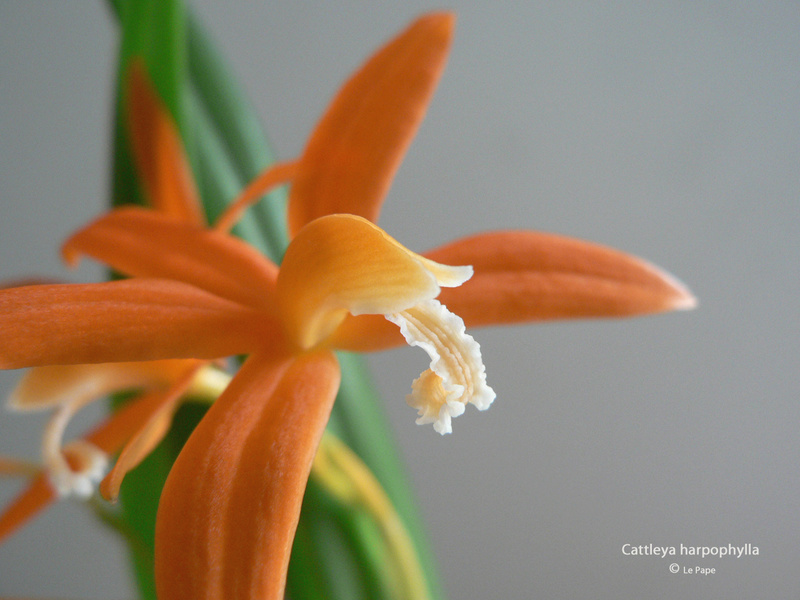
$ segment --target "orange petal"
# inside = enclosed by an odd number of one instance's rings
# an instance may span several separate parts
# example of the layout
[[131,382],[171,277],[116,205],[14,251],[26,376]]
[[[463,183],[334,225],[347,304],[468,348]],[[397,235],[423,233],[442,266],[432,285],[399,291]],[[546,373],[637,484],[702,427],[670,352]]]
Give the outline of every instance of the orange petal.
[[426,253],[427,257],[441,262],[473,265],[475,273],[472,279],[459,288],[442,290],[439,300],[471,326],[567,318],[626,316],[692,308],[697,303],[688,289],[667,273],[645,261],[606,247],[570,238],[535,232],[511,231],[483,234],[463,239]]
[[290,551],[308,475],[338,387],[339,371],[335,357],[326,350],[289,360],[252,356],[194,431],[172,469],[161,496],[156,527],[156,576],[158,597],[162,600],[185,598],[216,600],[223,598],[257,598],[261,600],[282,599]]
[[167,109],[158,96],[149,79],[141,60],[133,60],[129,69],[126,94],[128,123],[134,160],[148,200],[157,210],[186,222],[201,225],[205,222],[191,170],[184,152],[179,133]]
[[225,210],[213,226],[216,231],[227,232],[238,222],[245,210],[277,185],[287,182],[295,176],[298,166],[296,162],[274,163],[257,176]]
[[450,13],[432,13],[422,17],[371,57],[343,86],[312,134],[301,160],[300,167],[290,191],[288,212],[290,233],[294,235],[306,224],[318,217],[335,213],[347,213],[359,215],[373,221],[377,220],[382,202],[394,175],[422,119],[444,66],[449,49],[455,20]]
[[389,321],[382,315],[362,315],[356,316],[348,315],[329,340],[329,346],[336,349],[357,352],[374,352],[396,347],[406,343],[397,325]]
[[61,365],[37,367],[27,371],[9,397],[8,406],[16,410],[39,410],[74,401],[79,407],[90,401],[104,397],[111,393],[131,389],[164,386],[173,381],[190,366],[194,365],[196,361],[178,360],[91,364]]
[[461,275],[461,282],[471,274],[471,269],[436,265],[406,249],[371,222],[353,215],[328,215],[308,224],[292,241],[284,257],[278,279],[278,300],[286,329],[301,348],[308,349],[328,337],[349,313],[356,314],[382,314],[398,312],[437,295],[439,291],[439,280],[445,278],[451,283]]
[[6,507],[0,518],[0,542],[4,541],[10,535],[57,499],[57,495],[51,486],[46,475],[41,473]]
[[115,501],[119,494],[119,489],[125,475],[139,464],[160,442],[169,430],[175,412],[184,393],[188,388],[197,372],[205,363],[195,363],[195,365],[184,372],[183,376],[172,386],[167,390],[160,393],[161,401],[151,413],[147,420],[130,440],[126,444],[112,469],[101,483],[100,492],[106,499]]
[[143,427],[153,414],[159,410],[163,403],[164,392],[159,390],[146,393],[128,401],[113,413],[109,418],[86,434],[83,438],[108,454],[114,454],[138,431]]
[[134,279],[106,283],[38,286],[0,290],[0,329],[3,333],[3,343],[0,347],[0,368],[8,369],[51,364],[68,364],[154,360],[169,358],[211,358],[248,353],[257,348],[275,341],[280,335],[278,326],[263,313],[254,311],[181,283],[154,279]]
[[82,254],[86,254],[129,276],[166,278],[185,282],[222,297],[245,305],[262,308],[270,306],[278,270],[274,264],[245,242],[228,235],[178,221],[149,210],[129,207],[110,212],[76,233],[63,245],[62,252],[66,262],[74,265]]

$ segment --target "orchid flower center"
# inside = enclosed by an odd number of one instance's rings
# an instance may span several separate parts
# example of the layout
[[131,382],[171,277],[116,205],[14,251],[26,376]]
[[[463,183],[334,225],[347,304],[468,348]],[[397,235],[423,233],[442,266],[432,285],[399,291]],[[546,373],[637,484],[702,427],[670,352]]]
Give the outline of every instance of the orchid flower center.
[[326,345],[348,314],[355,315],[372,314],[381,315],[398,326],[409,345],[422,347],[431,356],[431,366],[413,385],[408,402],[419,411],[418,424],[433,423],[436,431],[443,434],[451,431],[451,418],[464,412],[465,405],[470,402],[482,410],[490,405],[496,394],[485,383],[485,372],[478,343],[466,333],[463,321],[434,299],[439,295],[441,287],[458,287],[472,276],[472,266],[443,266],[408,250],[371,222],[353,215],[330,215],[313,221],[300,231],[290,245],[282,263],[277,285],[278,302],[289,338],[303,351]]

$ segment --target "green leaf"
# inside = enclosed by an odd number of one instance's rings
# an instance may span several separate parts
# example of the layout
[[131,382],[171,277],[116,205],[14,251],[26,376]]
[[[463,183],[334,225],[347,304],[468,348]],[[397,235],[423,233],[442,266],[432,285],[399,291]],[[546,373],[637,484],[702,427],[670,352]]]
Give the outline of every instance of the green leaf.
[[[230,156],[231,165],[242,181],[242,186],[253,179],[275,160],[258,117],[232,74],[232,69],[216,50],[213,41],[197,18],[189,14],[189,42],[191,82],[198,99],[203,105],[213,126],[217,128],[222,146]],[[284,188],[278,188],[248,210],[240,224],[244,227],[258,229],[267,246],[265,253],[275,262],[279,263],[288,244],[288,235],[286,229],[286,193]],[[243,231],[242,236],[251,241]]]

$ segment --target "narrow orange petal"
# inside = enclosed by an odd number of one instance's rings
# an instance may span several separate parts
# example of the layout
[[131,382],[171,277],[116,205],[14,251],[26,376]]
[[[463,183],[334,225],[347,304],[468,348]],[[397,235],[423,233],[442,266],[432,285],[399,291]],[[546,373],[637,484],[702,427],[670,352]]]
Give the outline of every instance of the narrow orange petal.
[[144,187],[147,198],[154,208],[186,222],[201,225],[205,222],[191,170],[184,152],[178,131],[167,109],[158,96],[149,79],[141,60],[134,60],[129,67],[126,93],[128,124],[134,160]]
[[113,413],[110,417],[83,436],[83,439],[93,444],[108,454],[113,454],[119,451],[128,440],[139,431],[150,418],[153,413],[159,410],[163,403],[164,393],[159,390],[142,394],[128,401]]
[[191,436],[172,469],[161,496],[156,529],[156,581],[160,600],[187,598],[215,600],[222,598],[277,600],[282,599],[289,555],[308,475],[338,387],[339,371],[335,357],[326,350],[292,359],[276,359],[252,355]]
[[263,313],[251,310],[182,283],[153,279],[133,279],[106,283],[38,286],[0,290],[0,329],[3,333],[3,343],[0,347],[0,368],[8,369],[51,364],[68,364],[154,360],[169,358],[211,358],[248,353],[257,348],[275,341],[280,335],[279,326]]
[[535,232],[510,231],[489,233],[463,239],[426,253],[426,257],[445,263],[471,264],[475,271],[474,277],[459,288],[442,290],[439,300],[471,326],[567,318],[626,316],[692,308],[697,303],[687,288],[665,272],[645,261],[610,248],[570,238]]
[[106,499],[115,501],[119,494],[119,490],[125,475],[139,464],[154,449],[167,433],[182,396],[190,385],[196,373],[206,363],[196,362],[195,365],[186,370],[182,377],[169,388],[160,393],[161,399],[146,421],[125,445],[113,468],[103,480],[100,486],[100,492]]
[[75,234],[66,241],[62,249],[65,260],[74,265],[83,253],[129,276],[166,278],[188,283],[224,298],[249,306],[261,308],[269,307],[273,295],[278,269],[272,262],[246,243],[234,237],[170,218],[153,211],[132,207],[128,207],[109,212]]
[[0,543],[57,499],[57,495],[51,486],[46,475],[41,473],[7,506],[0,517]]
[[271,165],[255,178],[226,209],[214,225],[215,231],[228,232],[238,222],[245,210],[273,188],[292,179],[296,174],[298,166],[296,162],[284,162]]
[[371,57],[342,87],[314,131],[301,159],[300,168],[290,191],[288,212],[290,234],[294,235],[307,223],[321,216],[336,213],[356,214],[373,221],[377,220],[382,202],[394,175],[422,119],[444,67],[454,28],[454,15],[447,13],[431,13],[420,18]]
[[179,360],[153,361],[92,364],[62,365],[51,365],[33,368],[27,371],[9,397],[8,407],[17,410],[39,410],[70,402],[80,407],[93,400],[105,397],[110,393],[132,389],[149,388],[155,386],[164,386],[175,380],[189,366],[194,365],[195,361]]

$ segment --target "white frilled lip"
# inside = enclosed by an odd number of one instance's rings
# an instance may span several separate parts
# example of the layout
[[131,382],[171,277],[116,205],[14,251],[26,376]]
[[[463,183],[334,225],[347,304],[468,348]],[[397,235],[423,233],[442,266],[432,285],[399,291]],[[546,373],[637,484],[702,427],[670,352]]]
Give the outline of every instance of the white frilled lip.
[[409,402],[420,411],[419,423],[432,423],[439,433],[451,432],[450,419],[462,413],[465,404],[470,403],[482,410],[490,405],[496,395],[487,384],[479,346],[465,330],[464,321],[435,300],[443,287],[458,287],[473,276],[472,266],[451,266],[438,263],[410,251],[371,222],[358,216],[339,214],[322,217],[306,225],[293,240],[286,252],[277,281],[278,304],[289,336],[301,349],[306,350],[322,345],[331,338],[348,313],[355,316],[369,314],[382,315],[398,326],[409,345],[422,347],[431,357],[430,373],[415,381]]
[[409,345],[422,347],[431,359],[430,367],[412,384],[412,392],[407,398],[407,403],[418,410],[417,424],[432,423],[436,431],[441,434],[452,433],[451,419],[464,413],[466,404],[473,404],[480,410],[486,410],[495,399],[495,392],[486,382],[486,376],[479,345],[466,331],[463,320],[436,300],[428,300],[410,309],[386,316],[388,320],[396,324]]

